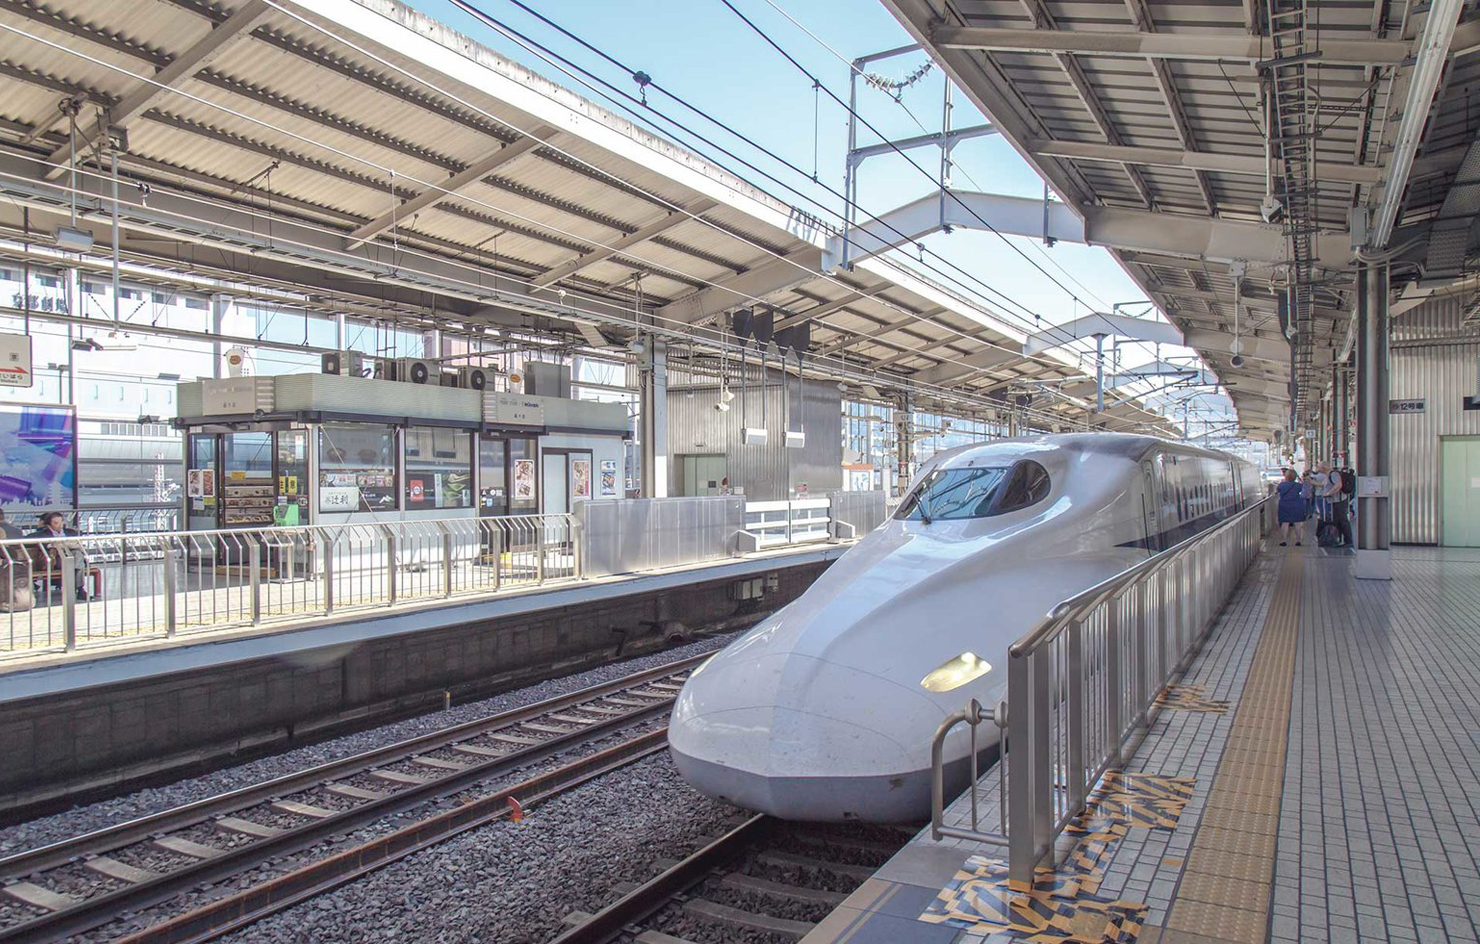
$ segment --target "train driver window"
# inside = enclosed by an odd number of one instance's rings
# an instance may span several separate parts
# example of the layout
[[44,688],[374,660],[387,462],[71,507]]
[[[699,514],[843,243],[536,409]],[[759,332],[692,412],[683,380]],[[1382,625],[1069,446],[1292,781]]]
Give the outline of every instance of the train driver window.
[[978,518],[993,514],[992,506],[1008,470],[1003,468],[967,467],[963,468],[933,470],[906,498],[896,513],[896,517],[903,520],[920,520],[927,524],[936,519],[948,520]]
[[1049,474],[1043,466],[1033,460],[1022,460],[1013,467],[1011,478],[1003,490],[993,514],[1003,514],[1028,507],[1046,498],[1050,490],[1051,482]]

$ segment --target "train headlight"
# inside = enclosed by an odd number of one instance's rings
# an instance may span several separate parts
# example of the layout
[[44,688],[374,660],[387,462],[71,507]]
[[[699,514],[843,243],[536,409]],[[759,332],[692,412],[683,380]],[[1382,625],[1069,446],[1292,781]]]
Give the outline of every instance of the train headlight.
[[924,677],[919,684],[928,691],[939,693],[951,691],[990,672],[992,668],[991,664],[969,651],[961,654],[947,661]]

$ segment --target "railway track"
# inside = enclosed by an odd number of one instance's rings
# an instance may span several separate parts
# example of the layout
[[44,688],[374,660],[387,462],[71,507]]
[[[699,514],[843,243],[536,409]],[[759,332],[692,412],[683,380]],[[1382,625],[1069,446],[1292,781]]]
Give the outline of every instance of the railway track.
[[569,927],[548,944],[727,944],[738,940],[782,944],[800,940],[907,841],[907,832],[886,827],[858,828],[817,824],[790,824],[758,814],[646,882],[626,889],[621,898],[594,914],[574,912],[565,920]]
[[8,857],[0,860],[0,914],[11,918],[0,930],[0,944],[32,944],[63,939],[162,903],[189,889],[223,882],[287,854],[298,852],[430,801],[458,797],[454,807],[360,846],[339,852],[131,936],[131,943],[206,940],[423,847],[507,813],[509,798],[531,803],[665,748],[664,729],[649,731],[510,787],[469,797],[477,785],[658,719],[669,710],[684,679],[707,653],[531,705],[452,727]]

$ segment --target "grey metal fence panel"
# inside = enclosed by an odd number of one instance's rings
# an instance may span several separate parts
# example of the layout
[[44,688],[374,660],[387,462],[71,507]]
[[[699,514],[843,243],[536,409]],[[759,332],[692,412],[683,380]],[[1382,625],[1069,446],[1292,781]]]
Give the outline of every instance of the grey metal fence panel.
[[887,519],[886,495],[882,490],[859,491],[839,491],[830,491],[827,495],[832,507],[831,518],[835,521],[847,523],[852,526],[856,535],[860,536],[880,526]]
[[744,498],[720,496],[716,497],[688,497],[585,502],[577,506],[575,515],[583,535],[583,576],[590,577],[606,576],[727,558],[734,554],[736,533],[745,527],[745,503]]

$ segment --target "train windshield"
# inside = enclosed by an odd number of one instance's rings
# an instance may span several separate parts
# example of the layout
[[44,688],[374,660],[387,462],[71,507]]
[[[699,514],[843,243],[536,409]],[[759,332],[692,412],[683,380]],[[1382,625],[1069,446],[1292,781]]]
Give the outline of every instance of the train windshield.
[[982,518],[994,513],[992,507],[1008,472],[1007,468],[990,468],[973,467],[936,470],[923,480],[901,505],[896,515],[900,519],[925,521]]

